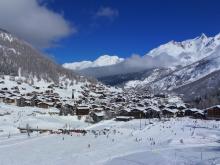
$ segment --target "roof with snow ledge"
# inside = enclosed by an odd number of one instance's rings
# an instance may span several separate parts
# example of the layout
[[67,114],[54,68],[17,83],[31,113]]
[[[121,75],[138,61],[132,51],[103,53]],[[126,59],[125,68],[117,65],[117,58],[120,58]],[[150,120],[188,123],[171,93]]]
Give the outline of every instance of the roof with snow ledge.
[[145,109],[149,110],[148,109],[154,110],[159,112],[160,110],[158,107],[154,106],[149,106]]
[[180,110],[176,109],[172,109],[166,108],[161,111],[166,111],[174,113],[176,113]]
[[211,107],[204,109],[207,110],[213,108],[218,108],[220,111],[220,105],[215,105]]
[[191,109],[186,109],[191,111],[194,112],[201,112],[205,111],[200,109],[194,108],[189,108]]
[[93,114],[97,115],[95,116],[101,117],[105,116],[105,113],[103,112],[97,112]]

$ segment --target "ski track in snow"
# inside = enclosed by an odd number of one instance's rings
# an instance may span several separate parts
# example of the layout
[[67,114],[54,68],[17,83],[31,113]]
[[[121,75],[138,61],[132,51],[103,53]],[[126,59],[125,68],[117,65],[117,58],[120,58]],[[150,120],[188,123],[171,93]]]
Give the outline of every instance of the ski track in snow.
[[[55,115],[44,115],[36,114],[30,115],[34,110],[43,111],[42,109],[36,108],[31,109],[25,108],[17,108],[13,106],[2,105],[3,109],[12,111],[11,115],[3,116],[0,117],[0,130],[4,130],[0,134],[0,165],[27,165],[31,164],[46,165],[56,165],[65,164],[70,165],[74,164],[78,165],[99,164],[127,164],[164,164],[215,164],[220,163],[220,121],[214,121],[197,120],[188,118],[180,118],[172,119],[163,122],[156,119],[150,119],[153,124],[149,124],[149,120],[141,119],[141,131],[140,128],[140,120],[134,120],[127,122],[117,122],[113,120],[102,121],[93,125],[86,123],[82,120],[78,120],[76,117],[66,116],[66,117]],[[42,134],[32,133],[29,138],[26,134],[20,134],[16,127],[22,123],[27,123],[32,127],[39,126],[43,128],[49,126],[55,129],[62,128],[66,124],[70,124],[70,128],[78,128],[90,131],[84,136],[79,134],[65,135],[51,135],[47,133]],[[96,137],[91,130],[101,131],[100,135]],[[15,118],[18,112],[22,112],[20,118]],[[109,129],[104,136],[102,132],[104,129]],[[201,160],[201,152],[203,152],[203,157]],[[13,120],[18,120],[15,124]],[[183,138],[183,143],[179,142]],[[10,137],[8,137],[10,131]],[[153,140],[149,140],[151,137]]]

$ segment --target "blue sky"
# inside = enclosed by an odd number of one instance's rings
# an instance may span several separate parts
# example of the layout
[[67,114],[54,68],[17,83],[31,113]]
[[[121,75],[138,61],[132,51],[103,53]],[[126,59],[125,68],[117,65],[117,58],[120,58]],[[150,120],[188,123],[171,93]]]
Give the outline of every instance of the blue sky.
[[48,1],[43,1],[44,5],[51,10],[57,13],[61,13],[68,22],[77,29],[77,33],[71,34],[58,42],[57,45],[50,48],[45,51],[59,63],[61,64],[67,62],[86,60],[93,60],[103,54],[116,55],[123,57],[128,57],[135,53],[143,55],[150,50],[158,46],[171,40],[175,40],[179,41],[196,37],[203,33],[209,36],[212,36],[220,32],[220,0],[73,0],[75,1],[67,0],[50,0]]

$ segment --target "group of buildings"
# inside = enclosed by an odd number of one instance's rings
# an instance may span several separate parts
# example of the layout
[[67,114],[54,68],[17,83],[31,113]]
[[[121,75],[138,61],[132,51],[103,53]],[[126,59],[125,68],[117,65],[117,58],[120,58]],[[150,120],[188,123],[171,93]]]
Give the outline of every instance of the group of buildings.
[[[74,90],[72,90],[72,96],[63,98],[53,89],[60,87],[53,84],[48,86],[44,91],[40,90],[40,87],[33,86],[35,90],[31,92],[20,92],[19,82],[17,85],[10,88],[5,87],[0,89],[0,101],[5,103],[22,107],[26,106],[44,108],[49,108],[54,107],[60,110],[59,115],[67,115],[88,116],[88,122],[98,122],[104,119],[108,119],[115,118],[122,121],[127,120],[134,118],[159,118],[164,117],[168,118],[173,117],[180,117],[189,116],[194,118],[207,119],[220,119],[220,107],[219,105],[208,108],[204,110],[200,110],[195,108],[191,108],[186,104],[183,103],[181,99],[176,96],[172,95],[162,94],[155,94],[153,95],[147,90],[138,91],[133,89],[128,89],[120,92],[112,91],[101,84],[88,84],[81,87],[81,95],[77,98],[74,97]],[[22,89],[23,91],[26,89]]]

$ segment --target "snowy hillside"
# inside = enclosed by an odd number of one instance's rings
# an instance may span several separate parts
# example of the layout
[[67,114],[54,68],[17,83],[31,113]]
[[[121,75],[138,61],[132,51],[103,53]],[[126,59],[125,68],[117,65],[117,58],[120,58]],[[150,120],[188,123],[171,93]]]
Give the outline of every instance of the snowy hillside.
[[[17,77],[7,76],[0,76],[0,102],[7,102],[6,100],[16,100],[12,105],[25,106],[30,106],[29,104],[33,99],[37,99],[41,102],[45,104],[49,105],[49,107],[56,107],[59,105],[64,106],[67,104],[74,105],[78,100],[82,103],[88,103],[90,97],[97,97],[101,96],[100,91],[104,91],[106,95],[110,95],[113,92],[121,92],[121,89],[112,87],[107,87],[97,82],[93,83],[84,79],[78,80],[73,81],[64,77],[59,79],[59,84],[57,85],[52,82],[49,82],[42,80],[39,81],[37,78],[32,79],[28,79],[24,77]],[[21,98],[25,99],[25,105],[19,105],[18,102]],[[33,107],[38,105],[30,105]],[[12,102],[8,102],[10,104]]]
[[[50,83],[46,81],[42,80],[40,81],[36,79],[38,78],[32,79],[27,79],[24,77],[23,77],[2,76],[0,78],[1,85],[0,83],[0,90],[5,89],[7,88],[9,92],[13,93],[18,98],[23,96],[26,94],[34,92],[44,92],[48,90],[51,90],[50,86],[52,85],[53,86],[53,83]],[[90,82],[87,81],[78,83],[76,81],[72,81],[67,79],[60,79],[60,83],[58,86],[52,87],[54,88],[54,92],[58,93],[60,97],[61,100],[69,100],[72,96],[72,92],[73,88],[75,92],[75,97],[78,98],[80,96],[82,96],[81,92],[83,91],[82,88],[83,87],[90,83]],[[18,88],[17,89],[19,92],[16,93],[14,88]],[[8,97],[10,96],[9,94]]]
[[[125,164],[131,165],[136,164],[149,164],[153,165],[176,164],[200,164],[204,165],[220,163],[219,141],[220,121],[199,120],[187,118],[173,118],[166,120],[150,119],[152,120],[141,119],[137,119],[127,122],[119,122],[112,120],[108,120],[92,125],[85,122],[85,118],[78,119],[76,116],[58,116],[56,109],[22,108],[0,104],[0,114],[7,114],[0,117],[0,164],[11,165],[26,165],[33,164],[56,165],[65,164],[70,165],[74,164],[78,165],[97,164],[109,165],[114,164],[118,165]],[[28,124],[29,128],[52,129],[58,130],[63,128],[87,130],[86,134],[77,133],[65,134],[59,134],[41,133],[37,132],[28,134],[26,133],[21,134],[16,127],[24,127]]]
[[161,90],[171,90],[187,84],[191,83],[200,79],[208,75],[213,72],[220,70],[220,46],[216,51],[207,57],[199,61],[187,66],[182,68],[182,69],[176,71],[162,79],[152,84]]
[[26,42],[7,32],[2,30],[0,30],[0,74],[3,75],[21,76],[32,79],[36,78],[39,80],[44,80],[50,82],[59,83],[59,79],[64,77],[73,81],[76,80],[80,80],[80,76],[72,71],[68,70],[57,64],[39,51]]
[[59,109],[65,109],[64,106],[68,104],[74,105],[78,99],[82,103],[92,101],[87,99],[91,97],[97,97],[101,96],[100,91],[105,92],[106,95],[114,91],[119,91],[119,89],[104,86],[96,80],[91,78],[87,78],[78,74],[77,74],[70,70],[66,69],[61,66],[57,64],[46,56],[42,55],[40,51],[34,48],[29,44],[4,30],[0,30],[0,102],[3,102],[19,106],[38,106],[51,107],[59,107]]
[[[130,81],[125,84],[128,89],[130,87],[143,86],[151,84],[156,88],[160,90],[172,90],[181,86],[191,83],[200,79],[206,76],[215,71],[219,70],[220,62],[219,60],[220,56],[220,33],[214,37],[208,37],[203,34],[201,36],[194,39],[178,42],[172,41],[166,44],[162,45],[155,49],[149,52],[146,56],[150,56],[155,57],[161,56],[168,55],[176,59],[176,63],[175,63],[165,70],[161,77],[161,73],[159,74],[157,70],[150,75],[144,78],[144,80],[134,81]],[[175,65],[183,65],[176,68],[172,66]]]
[[117,57],[119,56],[114,56],[104,55],[102,56],[101,56],[94,61],[85,61],[79,62],[67,63],[63,64],[63,67],[68,69],[75,70],[82,70],[82,69],[98,67],[107,66],[117,64],[125,60],[122,58]]
[[172,65],[181,65],[185,66],[197,61],[198,61],[214,52],[216,49],[220,44],[220,34],[215,35],[217,36],[212,37],[208,37],[204,34],[203,34],[199,37],[198,37],[180,42],[174,41],[170,41],[169,43],[159,46],[159,47],[152,50],[150,52],[145,55],[148,55],[154,57],[162,56],[167,55],[172,57],[177,61]]
[[163,69],[159,67],[155,69],[151,74],[146,74],[142,77],[138,79],[132,80],[125,83],[125,88],[151,88],[155,93],[155,91],[159,92],[163,91],[168,92],[174,92],[181,95],[184,100],[194,106],[201,108],[205,108],[220,103],[219,94],[219,87],[220,81],[218,77],[220,70],[220,34],[213,37],[208,37],[203,34],[201,36],[194,39],[188,40],[182,42],[178,42],[172,41],[166,44],[162,45],[155,49],[149,52],[146,56],[150,56],[153,58],[162,57],[164,56],[165,58],[169,56],[175,59],[175,62],[170,64],[169,66]]
[[184,100],[189,103],[193,106],[200,108],[205,108],[220,103],[219,96],[219,89],[220,81],[219,77],[220,69],[220,46],[216,50],[208,56],[192,64],[188,65],[184,67],[181,67],[175,70],[163,70],[159,72],[159,70],[155,70],[152,74],[148,76],[143,80],[130,81],[126,83],[126,88],[136,87],[145,88],[149,88],[149,87],[155,91],[163,91],[174,92],[181,95]]
[[[141,86],[139,87],[141,87],[149,84],[167,75],[173,71],[173,69],[169,68],[156,68],[158,69],[153,69],[150,73],[149,75],[142,77],[142,80],[132,80],[127,82],[124,87],[127,88],[133,88]],[[144,78],[145,77],[147,78]]]

